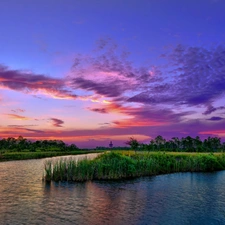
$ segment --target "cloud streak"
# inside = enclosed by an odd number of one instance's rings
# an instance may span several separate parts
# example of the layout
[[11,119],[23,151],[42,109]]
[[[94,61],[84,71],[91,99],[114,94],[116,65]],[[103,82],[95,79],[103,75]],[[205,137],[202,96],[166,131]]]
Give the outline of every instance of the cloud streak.
[[219,117],[212,117],[206,120],[215,121],[220,121],[224,119],[225,118]]
[[[162,104],[185,105],[189,106],[206,105],[210,105],[217,99],[225,95],[225,46],[221,45],[208,49],[201,47],[186,47],[178,44],[169,55],[164,56],[170,63],[174,69],[163,72],[170,75],[170,78],[165,79],[159,84],[153,82],[143,86],[149,91],[144,91],[135,95],[127,100],[131,102],[140,102],[146,104]],[[209,113],[218,109],[223,109],[223,107],[214,108],[206,110],[205,114]]]
[[11,110],[12,112],[17,113],[24,113],[26,111],[23,109],[18,108],[18,109]]
[[112,98],[116,100],[128,98],[125,96],[129,96],[129,92],[133,91],[134,89],[138,91],[142,90],[144,84],[148,83],[162,81],[160,76],[161,72],[156,66],[147,65],[139,67],[135,67],[129,59],[128,60],[129,53],[120,48],[109,38],[104,38],[99,40],[96,49],[89,55],[79,55],[74,59],[74,63],[72,67],[72,72],[70,76],[71,84],[72,88],[79,88],[83,90],[89,91],[95,94],[102,95],[106,97]]
[[[122,50],[109,38],[98,40],[97,48],[89,55],[78,55],[74,61],[73,70],[70,77],[72,89],[78,88],[93,94],[106,97],[112,102],[108,105],[97,104],[93,107],[87,107],[88,110],[98,113],[107,114],[117,113],[129,117],[126,119],[111,121],[109,126],[114,127],[132,127],[136,126],[155,127],[166,127],[177,124],[182,124],[186,123],[194,118],[200,109],[203,116],[196,121],[203,119],[210,121],[221,121],[224,119],[216,114],[225,109],[223,105],[219,107],[216,101],[225,97],[225,45],[222,44],[208,48],[202,47],[177,45],[162,56],[164,61],[164,65],[153,65],[135,66],[129,59],[129,53]],[[205,118],[205,116],[212,114],[211,118]],[[189,111],[188,107],[193,107]]]
[[19,120],[30,120],[30,118],[28,117],[22,116],[15,114],[6,114],[10,119]]
[[218,107],[214,107],[211,105],[210,104],[207,108],[207,110],[202,114],[204,115],[208,115],[218,110],[222,110],[225,109],[225,107],[223,106]]
[[62,126],[64,123],[65,122],[61,120],[56,118],[50,118],[51,121],[53,126],[56,127],[64,127]]
[[[113,44],[112,39],[104,39],[99,41],[98,47],[96,51],[93,55],[84,56],[80,55],[76,57],[73,67],[73,75],[71,75],[71,84],[73,88],[78,88],[108,97],[113,98],[115,102],[120,100],[124,101],[153,105],[162,104],[194,106],[203,105],[207,107],[213,104],[214,101],[225,94],[225,46],[221,44],[208,49],[203,47],[190,47],[181,45],[177,45],[170,53],[164,54],[164,58],[168,63],[162,66],[150,65],[135,67],[128,59],[128,54],[119,50],[117,45]],[[213,111],[223,109],[223,107],[218,107]],[[206,113],[210,113],[210,109]]]
[[[159,134],[168,136],[195,135],[201,134],[206,136],[209,130],[214,131],[222,130],[222,123],[224,123],[223,115],[225,107],[222,103],[221,99],[225,97],[225,47],[223,44],[209,48],[178,45],[167,53],[163,55],[165,64],[160,66],[147,64],[143,66],[136,65],[129,60],[129,53],[120,49],[111,39],[107,38],[99,40],[96,48],[88,55],[77,55],[71,70],[68,76],[65,80],[52,78],[45,75],[40,75],[19,70],[12,70],[6,67],[0,67],[0,86],[9,89],[34,94],[38,92],[44,93],[55,98],[70,99],[91,100],[92,102],[90,106],[85,105],[84,109],[97,113],[104,114],[104,118],[109,118],[104,124],[97,123],[101,126],[96,131],[90,130],[74,130],[67,132],[60,128],[61,135],[67,138],[72,138],[73,135],[79,135],[83,137],[88,137],[92,134],[98,136],[115,134],[121,135],[136,134],[150,137]],[[56,118],[49,119],[53,127],[66,127],[63,120]],[[12,119],[25,120],[28,118],[16,114],[22,112],[18,109],[14,109],[14,114],[6,114]],[[22,129],[31,136],[40,131],[26,127],[18,127],[18,129]],[[51,130],[46,131],[40,135],[44,136],[48,134],[56,137],[58,134]],[[113,120],[108,115],[114,115]],[[79,96],[73,94],[78,92]],[[216,134],[223,134],[220,131]]]
[[60,79],[51,78],[44,75],[35,74],[31,72],[28,72],[20,70],[14,70],[10,69],[7,67],[0,65],[0,87],[9,89],[26,93],[35,93],[40,92],[49,96],[51,96],[55,98],[68,99],[77,99],[77,95],[74,94],[69,90],[66,87],[65,81],[64,81]]

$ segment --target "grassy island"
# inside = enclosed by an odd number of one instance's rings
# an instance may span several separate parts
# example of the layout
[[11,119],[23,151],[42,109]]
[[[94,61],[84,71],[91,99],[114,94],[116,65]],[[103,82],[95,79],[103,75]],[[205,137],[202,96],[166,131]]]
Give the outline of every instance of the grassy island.
[[178,172],[205,172],[216,171],[225,169],[225,154],[221,153],[193,153],[149,152],[141,152],[137,153],[129,151],[123,152],[108,152],[103,154],[92,160],[87,160],[75,161],[71,159],[54,161],[47,161],[45,165],[45,181],[77,181],[100,180],[123,179],[127,179],[137,177],[171,173]]

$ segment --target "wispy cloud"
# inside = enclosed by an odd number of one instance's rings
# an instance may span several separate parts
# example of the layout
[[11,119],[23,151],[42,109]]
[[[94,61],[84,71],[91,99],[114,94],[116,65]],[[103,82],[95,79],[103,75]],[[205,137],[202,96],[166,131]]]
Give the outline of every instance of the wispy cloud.
[[89,108],[91,111],[105,114],[106,113],[108,113],[107,109],[105,108]]
[[[165,76],[164,80],[160,83],[152,82],[142,86],[149,90],[138,93],[132,97],[127,101],[134,102],[140,102],[146,104],[162,104],[183,105],[192,106],[203,105],[207,106],[212,104],[217,99],[225,94],[225,78],[224,74],[225,64],[225,45],[221,45],[208,49],[201,47],[186,47],[181,45],[177,45],[170,54],[166,55],[164,59],[169,60],[170,64],[174,69],[165,71],[171,76],[169,78]],[[211,111],[209,109],[206,114]]]
[[224,119],[225,118],[219,117],[212,117],[206,120],[215,121],[220,121]]
[[61,120],[56,118],[50,118],[51,121],[53,126],[56,127],[62,127],[62,124],[64,124],[64,121]]
[[214,107],[211,105],[209,105],[206,110],[203,114],[204,115],[208,115],[218,110],[222,110],[225,109],[225,106],[215,107]]
[[[221,111],[225,109],[224,104],[219,104],[220,100],[225,96],[225,45],[220,45],[209,48],[177,45],[168,53],[163,55],[165,64],[160,66],[147,64],[140,66],[133,63],[129,60],[129,52],[122,49],[109,38],[98,40],[97,46],[89,55],[77,55],[69,75],[65,80],[59,79],[55,79],[45,75],[40,75],[17,70],[12,70],[5,67],[0,67],[0,86],[19,91],[35,94],[39,91],[55,98],[65,98],[85,100],[91,100],[92,102],[90,106],[85,105],[85,109],[93,112],[105,114],[118,114],[118,119],[110,119],[103,124],[99,124],[99,129],[93,130],[75,130],[63,132],[59,135],[70,138],[74,135],[89,136],[93,134],[97,136],[106,135],[126,135],[135,134],[147,136],[160,134],[168,136],[188,134],[196,135],[200,134],[207,135],[208,130],[218,131],[223,129],[221,124],[224,120]],[[63,127],[64,121],[56,118],[49,119],[54,127]],[[13,119],[23,119],[27,118],[17,115],[20,111],[15,109],[13,114],[7,114]],[[58,134],[53,131],[48,130],[48,135],[57,136]],[[26,132],[34,134],[35,130],[28,131],[28,126]],[[45,133],[41,136],[48,136]],[[80,95],[73,94],[77,92]]]
[[222,44],[208,49],[201,47],[193,47],[178,45],[169,53],[163,55],[167,64],[160,67],[156,65],[134,66],[128,59],[128,55],[123,51],[110,39],[104,39],[99,41],[97,49],[93,54],[84,56],[80,55],[75,59],[73,70],[73,75],[70,76],[72,88],[78,88],[111,98],[115,101],[122,100],[122,101],[135,102],[152,105],[162,104],[194,106],[203,105],[207,107],[213,103],[218,98],[225,94],[225,78],[224,74],[225,66],[225,45]]
[[28,117],[22,116],[15,114],[6,114],[10,119],[21,120],[30,120],[30,118]]
[[77,95],[71,92],[65,84],[65,81],[61,79],[57,79],[46,76],[20,70],[14,70],[10,69],[7,67],[0,65],[0,87],[2,87],[17,91],[21,91],[27,93],[35,93],[40,92],[47,95],[57,98],[66,99],[76,99]]
[[19,109],[15,109],[11,110],[12,112],[17,113],[24,113],[26,111],[23,109],[17,108]]
[[93,107],[88,107],[87,109],[97,113],[101,113],[105,114],[116,113],[122,114],[128,117],[127,119],[112,121],[109,126],[114,127],[123,127],[144,126],[148,127],[159,126],[164,127],[170,125],[174,125],[178,123],[183,124],[189,120],[194,117],[196,111],[187,109],[187,107],[198,107],[205,111],[202,112],[203,116],[214,114],[209,120],[214,121],[219,121],[221,117],[215,114],[220,110],[224,110],[225,106],[213,106],[216,101],[225,95],[225,78],[224,74],[225,68],[225,46],[223,44],[209,48],[178,45],[173,48],[167,49],[167,53],[163,54],[165,64],[160,66],[154,65],[135,66],[129,59],[129,53],[123,50],[109,38],[105,38],[99,40],[95,49],[90,55],[78,55],[74,61],[73,70],[70,77],[71,83],[71,87],[84,90],[95,95],[104,96],[110,99],[111,104],[105,105],[98,103]]
[[129,92],[135,90],[139,91],[143,89],[143,84],[154,82],[161,80],[160,73],[161,73],[156,66],[144,65],[146,66],[135,67],[128,58],[130,53],[120,48],[114,43],[112,39],[108,38],[103,38],[98,41],[95,50],[91,54],[87,55],[79,55],[74,59],[74,63],[72,68],[72,72],[70,77],[71,81],[71,86],[74,88],[78,88],[111,98],[117,99],[129,95]]

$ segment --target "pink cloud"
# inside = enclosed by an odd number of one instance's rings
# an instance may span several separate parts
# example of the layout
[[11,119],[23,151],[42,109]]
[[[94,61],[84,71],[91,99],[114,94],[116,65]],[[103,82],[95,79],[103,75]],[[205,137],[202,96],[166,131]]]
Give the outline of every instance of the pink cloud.
[[60,79],[51,78],[44,75],[35,74],[30,72],[26,72],[19,70],[12,70],[6,67],[0,65],[0,87],[22,92],[29,93],[35,93],[39,92],[55,98],[66,99],[77,99],[77,95],[68,90],[68,88],[66,85],[64,80]]

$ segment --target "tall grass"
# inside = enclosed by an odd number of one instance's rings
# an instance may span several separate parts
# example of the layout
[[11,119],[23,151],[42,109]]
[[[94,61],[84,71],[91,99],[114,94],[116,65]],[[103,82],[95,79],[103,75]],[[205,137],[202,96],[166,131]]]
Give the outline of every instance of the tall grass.
[[77,162],[71,159],[67,160],[59,160],[55,162],[51,161],[47,161],[45,168],[45,180],[64,181],[81,181],[106,179],[123,179],[136,177],[179,172],[205,172],[225,169],[225,154],[216,155],[209,153],[211,154],[177,154],[157,153],[153,154],[145,153],[133,153],[126,155],[119,153],[112,152],[108,153],[105,153],[93,160],[82,160]]

